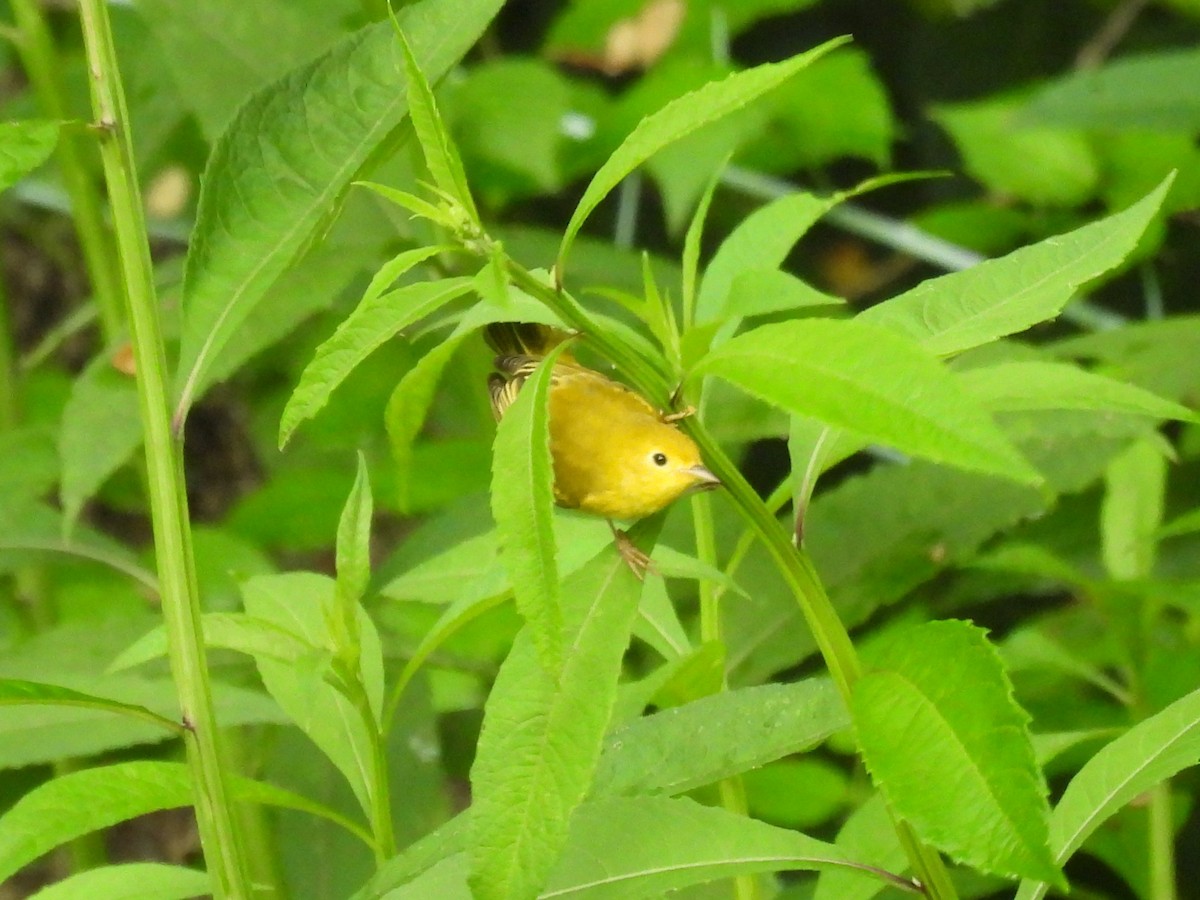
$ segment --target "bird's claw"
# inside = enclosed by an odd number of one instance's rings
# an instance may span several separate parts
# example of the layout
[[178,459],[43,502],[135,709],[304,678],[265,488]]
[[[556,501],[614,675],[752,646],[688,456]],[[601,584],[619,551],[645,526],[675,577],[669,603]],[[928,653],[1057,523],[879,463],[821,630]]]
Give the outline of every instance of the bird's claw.
[[639,581],[643,581],[647,572],[658,576],[659,572],[649,555],[636,546],[624,531],[617,528],[610,522],[610,527],[613,534],[617,551]]
[[665,423],[669,424],[674,423],[695,415],[697,411],[694,406],[689,405],[682,410],[667,414],[663,414],[661,420]]

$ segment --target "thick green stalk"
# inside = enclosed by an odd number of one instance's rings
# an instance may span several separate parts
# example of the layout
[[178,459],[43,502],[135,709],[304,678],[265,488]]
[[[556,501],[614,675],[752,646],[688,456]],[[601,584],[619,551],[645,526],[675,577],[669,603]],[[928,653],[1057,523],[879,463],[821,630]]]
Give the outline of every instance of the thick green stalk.
[[[88,272],[106,343],[114,341],[124,330],[120,279],[113,244],[102,214],[102,203],[85,162],[86,144],[83,136],[64,128],[60,136],[57,151],[60,172],[71,206],[72,218]],[[71,118],[61,77],[63,69],[38,0],[10,0],[17,27],[16,45],[25,71],[38,102],[42,115],[51,120],[65,121]]]
[[117,239],[132,340],[145,445],[145,458],[162,606],[172,671],[187,732],[184,742],[194,782],[197,822],[216,898],[249,898],[251,890],[222,760],[200,625],[200,610],[183,473],[182,448],[171,431],[165,355],[143,213],[132,155],[127,112],[105,0],[81,0],[80,8],[88,58],[93,108],[100,136],[100,150]]

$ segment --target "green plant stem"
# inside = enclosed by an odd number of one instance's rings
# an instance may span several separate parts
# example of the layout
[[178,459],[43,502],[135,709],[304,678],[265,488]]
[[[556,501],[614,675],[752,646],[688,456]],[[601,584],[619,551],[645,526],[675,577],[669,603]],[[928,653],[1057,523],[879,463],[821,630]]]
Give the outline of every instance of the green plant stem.
[[[680,423],[697,444],[711,471],[720,479],[725,490],[741,514],[762,539],[798,603],[832,677],[846,705],[850,706],[853,686],[863,672],[849,635],[830,601],[807,553],[792,543],[791,537],[703,425],[693,415]],[[594,325],[584,309],[568,294],[545,283],[511,260],[507,269],[516,286],[546,303],[568,326],[585,334],[601,353],[616,364],[642,393],[663,404],[675,390],[669,377]],[[958,896],[938,852],[922,844],[908,823],[896,822],[897,833],[917,877],[932,900],[949,900]]]
[[1169,780],[1154,787],[1150,793],[1148,846],[1150,871],[1150,882],[1149,897],[1153,900],[1177,900],[1175,861],[1175,834],[1170,785]]
[[[87,145],[85,137],[63,128],[59,139],[57,154],[62,180],[70,201],[72,218],[84,258],[101,321],[105,342],[112,343],[124,330],[120,277],[113,242],[104,221],[101,199],[85,162]],[[67,122],[71,117],[61,76],[64,67],[59,57],[38,0],[12,0],[11,5],[18,29],[16,44],[22,63],[43,115],[50,119]]]
[[18,398],[18,379],[15,343],[12,336],[6,290],[0,280],[0,434],[17,426],[20,413]]
[[182,448],[172,433],[166,378],[166,360],[142,207],[132,156],[127,110],[106,5],[102,0],[81,0],[80,8],[88,60],[93,108],[100,131],[100,150],[115,227],[130,326],[145,447],[145,459],[161,597],[171,667],[186,729],[185,745],[194,783],[196,816],[215,897],[249,898],[251,889],[222,759],[200,624],[200,609],[183,473]]

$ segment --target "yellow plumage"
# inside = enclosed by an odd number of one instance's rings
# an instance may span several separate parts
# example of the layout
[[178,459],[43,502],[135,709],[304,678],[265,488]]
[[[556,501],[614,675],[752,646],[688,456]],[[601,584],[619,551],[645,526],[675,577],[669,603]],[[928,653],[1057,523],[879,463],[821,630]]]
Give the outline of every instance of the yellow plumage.
[[[719,480],[704,466],[695,443],[636,392],[579,363],[565,350],[555,364],[549,394],[549,427],[555,498],[559,505],[612,519],[634,520],[653,514],[689,491],[717,487]],[[502,323],[489,326],[484,335],[497,354],[495,363],[498,370],[489,380],[493,411],[500,418],[527,377],[551,348],[566,338],[564,333],[539,325]]]

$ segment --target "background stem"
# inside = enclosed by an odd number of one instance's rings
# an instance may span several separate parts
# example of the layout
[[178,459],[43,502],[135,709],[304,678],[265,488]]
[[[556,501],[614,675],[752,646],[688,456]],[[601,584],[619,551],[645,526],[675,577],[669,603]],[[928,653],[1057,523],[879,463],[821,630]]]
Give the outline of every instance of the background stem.
[[102,0],[81,0],[81,12],[90,73],[93,108],[101,136],[101,155],[113,215],[129,317],[145,445],[145,456],[162,605],[172,669],[187,735],[184,742],[194,781],[197,822],[215,897],[247,898],[252,893],[219,750],[219,741],[199,620],[200,610],[183,475],[182,448],[171,433],[165,355],[141,201],[132,156],[127,113],[106,5]]
[[[92,179],[86,161],[90,146],[85,137],[70,129],[62,129],[56,152],[64,187],[70,200],[72,218],[88,273],[106,344],[114,342],[125,330],[119,273],[113,241],[103,218],[101,196]],[[38,0],[12,0],[11,5],[19,33],[16,43],[23,67],[38,101],[41,113],[47,118],[65,122],[73,117],[66,101],[67,94],[60,75],[64,68],[55,46]]]

